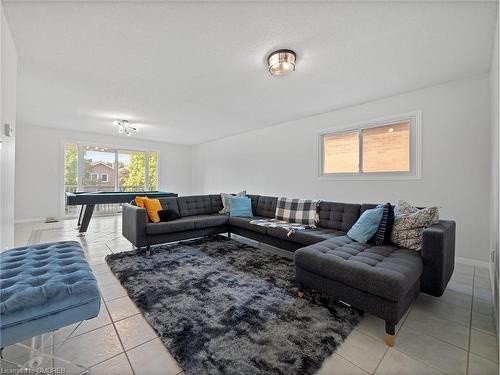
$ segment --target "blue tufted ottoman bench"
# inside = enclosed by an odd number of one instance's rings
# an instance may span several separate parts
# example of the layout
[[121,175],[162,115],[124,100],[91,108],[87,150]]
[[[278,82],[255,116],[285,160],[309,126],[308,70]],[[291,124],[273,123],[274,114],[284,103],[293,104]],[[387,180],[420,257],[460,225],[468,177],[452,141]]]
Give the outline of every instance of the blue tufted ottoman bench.
[[15,248],[0,253],[0,347],[4,347],[60,328],[71,324],[96,317],[100,309],[100,295],[96,280],[86,260],[81,245],[76,241],[47,243]]

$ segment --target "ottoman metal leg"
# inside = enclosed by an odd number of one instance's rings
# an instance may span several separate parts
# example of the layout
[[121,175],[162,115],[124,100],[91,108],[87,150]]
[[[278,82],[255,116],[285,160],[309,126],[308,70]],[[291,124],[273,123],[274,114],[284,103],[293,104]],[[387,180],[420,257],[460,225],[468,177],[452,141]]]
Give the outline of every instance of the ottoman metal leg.
[[28,368],[36,368],[41,367],[43,363],[45,344],[45,335],[41,335],[36,337],[33,337],[31,341],[31,345],[30,358],[28,362]]
[[35,374],[42,373],[65,374],[90,375],[91,371],[90,369],[81,365],[77,364],[56,356],[52,351],[52,347],[51,342],[53,333],[37,336],[32,338],[31,345],[26,345],[22,343],[18,343],[2,348],[1,354],[2,370],[18,371],[13,373],[31,373]]

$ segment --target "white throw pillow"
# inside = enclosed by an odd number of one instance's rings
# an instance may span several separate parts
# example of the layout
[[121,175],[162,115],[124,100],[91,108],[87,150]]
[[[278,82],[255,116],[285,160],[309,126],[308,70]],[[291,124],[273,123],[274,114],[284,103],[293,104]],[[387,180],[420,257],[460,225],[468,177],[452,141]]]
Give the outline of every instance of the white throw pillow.
[[224,214],[229,214],[230,210],[230,198],[235,196],[239,197],[243,197],[246,196],[246,190],[245,190],[238,192],[236,195],[232,194],[225,193],[221,193],[221,198],[223,207],[224,208],[217,213]]

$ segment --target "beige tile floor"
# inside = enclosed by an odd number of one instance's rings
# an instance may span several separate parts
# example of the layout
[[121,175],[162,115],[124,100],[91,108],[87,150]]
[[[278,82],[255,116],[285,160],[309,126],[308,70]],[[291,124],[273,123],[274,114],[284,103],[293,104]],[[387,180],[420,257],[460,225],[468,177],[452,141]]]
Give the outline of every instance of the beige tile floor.
[[[422,294],[397,327],[396,345],[389,349],[384,343],[384,322],[368,313],[334,355],[327,359],[318,373],[323,375],[346,374],[454,374],[498,374],[498,351],[488,270],[458,263],[451,281],[442,298],[437,298]],[[105,263],[104,256],[111,253],[130,250],[132,246],[121,235],[121,216],[93,218],[87,236],[78,239],[82,244],[99,283],[103,300],[102,308],[98,317],[82,324],[56,354],[91,367],[93,374],[144,374],[153,375],[184,374],[182,370],[147,323]],[[16,225],[16,246],[32,243],[76,239],[75,220],[66,220],[54,224],[34,223],[24,223]],[[72,331],[71,326],[55,332],[54,348]],[[236,239],[258,245],[264,251],[277,252],[281,250],[240,238]]]

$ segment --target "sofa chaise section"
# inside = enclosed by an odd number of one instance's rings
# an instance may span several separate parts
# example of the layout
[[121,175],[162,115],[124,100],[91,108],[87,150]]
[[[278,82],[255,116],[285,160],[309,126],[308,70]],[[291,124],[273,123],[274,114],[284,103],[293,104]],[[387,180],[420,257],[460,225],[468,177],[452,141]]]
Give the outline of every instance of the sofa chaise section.
[[390,245],[376,246],[355,242],[346,235],[298,249],[293,256],[296,269],[296,278],[299,285],[299,297],[305,289],[319,290],[386,321],[386,343],[390,346],[394,345],[395,326],[421,291],[436,296],[441,296],[453,272],[454,254],[455,222],[442,220],[437,224],[426,229],[423,236],[426,241],[432,241],[433,245],[429,246],[425,241],[421,252]]

